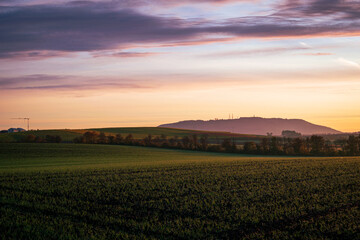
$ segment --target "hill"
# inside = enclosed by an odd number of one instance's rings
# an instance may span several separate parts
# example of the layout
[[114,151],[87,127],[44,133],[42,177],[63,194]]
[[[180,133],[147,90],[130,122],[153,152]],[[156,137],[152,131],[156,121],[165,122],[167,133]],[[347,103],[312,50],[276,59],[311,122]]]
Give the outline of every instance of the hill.
[[273,133],[273,135],[281,135],[282,130],[291,130],[299,132],[303,135],[324,134],[337,134],[341,133],[341,132],[331,128],[319,125],[316,125],[301,119],[291,119],[271,118],[249,117],[243,117],[238,119],[214,120],[205,121],[201,120],[195,120],[181,121],[176,123],[164,124],[158,127],[163,127],[181,129],[199,130],[206,131],[223,131],[241,134],[246,134],[265,135],[268,133]]

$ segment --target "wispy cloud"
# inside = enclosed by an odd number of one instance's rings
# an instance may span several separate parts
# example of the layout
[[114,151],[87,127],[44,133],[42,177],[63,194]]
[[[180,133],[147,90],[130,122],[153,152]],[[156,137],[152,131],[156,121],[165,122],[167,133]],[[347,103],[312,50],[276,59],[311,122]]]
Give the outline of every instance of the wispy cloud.
[[281,15],[285,16],[300,17],[324,17],[337,16],[336,20],[343,19],[358,19],[360,16],[360,2],[356,0],[296,0],[298,1],[290,0],[286,0],[278,6],[281,10]]
[[337,61],[341,64],[345,66],[348,66],[354,68],[360,69],[360,64],[354,61],[349,60],[344,58],[338,58]]
[[148,89],[154,87],[148,84],[133,80],[134,79],[124,79],[112,77],[105,78],[91,77],[67,76],[48,75],[40,74],[35,75],[30,75],[15,77],[4,77],[0,78],[0,84],[1,90],[53,90],[72,91],[110,89],[116,90],[137,89]]
[[321,52],[317,52],[313,53],[304,53],[301,55],[312,56],[324,56],[335,55],[333,53]]
[[92,53],[92,56],[95,57],[111,57],[130,58],[140,58],[153,56],[163,54],[165,53],[159,52],[123,52],[105,51],[101,51],[99,52]]
[[291,52],[303,52],[298,54],[302,55],[317,56],[333,55],[332,53],[322,52],[308,52],[309,50],[313,51],[318,50],[325,48],[330,48],[337,47],[332,45],[322,46],[318,46],[314,47],[304,42],[299,42],[299,45],[294,45],[279,47],[257,48],[253,49],[241,50],[237,51],[235,50],[231,51],[214,53],[210,54],[202,55],[204,56],[209,57],[230,57],[247,56],[245,57],[252,56],[259,56],[257,55],[263,56],[272,55],[277,54],[275,55]]
[[29,86],[33,84],[42,84],[52,82],[56,82],[68,79],[72,76],[49,75],[43,74],[32,74],[34,75],[29,75],[14,77],[0,77],[0,85],[1,89],[5,89],[18,86],[20,85],[25,86]]
[[303,47],[299,47],[293,46],[295,47],[281,47],[263,48],[246,50],[238,51],[231,51],[208,54],[207,54],[203,56],[210,57],[208,56],[215,57],[231,57],[246,56],[259,55],[264,56],[269,55],[278,54],[295,51],[303,50],[307,50],[309,48]]
[[184,0],[180,1],[176,0],[110,0],[106,1],[102,0],[82,1],[70,0],[55,0],[57,1],[51,0],[0,0],[0,4],[10,6],[15,5],[13,4],[24,6],[44,4],[54,4],[54,3],[58,4],[79,5],[83,5],[90,4],[101,6],[108,5],[120,7],[135,7],[147,5],[175,6],[191,4],[207,4],[220,5],[232,3],[237,2],[257,2],[261,0],[199,0],[195,1],[191,0]]
[[52,51],[43,50],[39,51],[29,51],[9,52],[0,52],[0,59],[2,58],[6,58],[30,60],[38,60],[50,58],[55,57],[70,57],[74,55],[69,52],[59,51]]
[[[154,74],[150,76],[146,74],[125,78],[113,76],[103,76],[105,77],[93,76],[49,75],[40,74],[10,77],[0,77],[0,91],[19,90],[36,90],[50,92],[56,91],[65,93],[93,92],[102,93],[116,91],[160,91],[180,90],[209,89],[240,86],[243,87],[265,87],[276,84],[279,85],[285,84],[292,85],[309,83],[314,84],[314,82],[321,84],[325,82],[329,83],[338,84],[340,78],[346,79],[350,82],[358,80],[358,70],[360,66],[342,60],[342,63],[351,64],[352,68],[346,69],[334,69],[318,72],[290,70],[281,72],[267,71],[248,72],[244,71],[235,75],[222,73],[217,74],[211,73],[193,74],[177,73],[171,74],[167,73],[161,74]],[[291,75],[291,81],[288,80]]]
[[304,42],[299,42],[299,44],[305,48],[309,49],[312,48],[310,45]]
[[124,83],[110,83],[102,82],[100,83],[89,83],[83,84],[85,83],[79,84],[74,83],[72,84],[63,84],[47,85],[29,86],[25,86],[9,87],[4,89],[11,90],[68,90],[66,91],[73,90],[84,90],[115,89],[119,90],[120,89],[146,89],[151,87],[147,87],[136,84]]

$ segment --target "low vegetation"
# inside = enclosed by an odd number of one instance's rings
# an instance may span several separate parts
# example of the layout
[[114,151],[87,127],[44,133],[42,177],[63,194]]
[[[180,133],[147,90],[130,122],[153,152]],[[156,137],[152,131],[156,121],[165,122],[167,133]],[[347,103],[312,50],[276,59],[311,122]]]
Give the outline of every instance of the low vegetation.
[[62,142],[68,143],[72,142],[79,143],[129,145],[199,151],[220,152],[263,155],[315,156],[356,156],[360,155],[360,135],[345,135],[333,139],[328,136],[315,136],[305,137],[293,131],[283,131],[284,137],[264,136],[237,134],[222,132],[212,132],[162,128],[102,128],[104,129],[81,130],[45,130],[0,134],[0,142],[15,142],[58,143]]
[[150,134],[142,139],[135,139],[131,133],[124,137],[120,134],[112,135],[108,135],[103,132],[99,133],[94,131],[87,131],[81,136],[74,139],[74,143],[103,144],[134,145],[139,146],[156,147],[178,149],[217,152],[221,152],[264,155],[286,155],[309,156],[356,156],[360,154],[360,136],[350,136],[345,140],[332,142],[324,139],[324,137],[314,135],[310,137],[302,138],[298,137],[294,138],[264,137],[258,142],[246,142],[238,146],[235,139],[229,138],[224,138],[220,144],[210,144],[209,137],[206,133],[200,136],[194,134],[180,138],[176,136],[169,138],[164,134],[154,137]]
[[324,158],[251,157],[232,154],[224,154],[127,146],[76,144],[45,144],[18,143],[14,144],[0,144],[0,230],[2,239],[220,239],[360,239],[360,161],[358,157]]
[[[60,137],[62,142],[72,142],[74,138],[82,135],[82,133],[75,132],[71,130],[33,130],[29,131],[12,133],[1,133],[0,136],[0,142],[6,143],[13,142],[25,142],[30,139],[36,139],[34,138],[42,139],[46,139],[46,136],[56,136]],[[31,135],[30,137],[28,136]]]
[[132,135],[134,139],[141,140],[150,135],[154,138],[166,136],[168,139],[172,138],[176,138],[180,139],[184,137],[190,137],[195,134],[199,136],[206,135],[209,143],[214,144],[220,144],[224,138],[231,138],[239,143],[243,143],[247,141],[252,141],[256,142],[260,141],[263,136],[259,135],[249,134],[241,134],[226,132],[220,132],[204,131],[196,130],[176,129],[172,128],[152,127],[136,127],[132,128],[109,128],[89,129],[81,132],[82,134],[88,131],[93,131],[99,133],[103,132],[109,135],[114,135],[119,134],[123,136]]
[[214,144],[221,144],[222,139],[230,137],[235,140],[239,143],[250,141],[258,142],[261,140],[262,136],[246,134],[238,134],[226,132],[216,132],[200,131],[177,129],[166,128],[150,127],[136,127],[132,128],[110,128],[88,129],[81,129],[45,130],[29,131],[13,133],[0,133],[0,142],[25,142],[28,135],[32,135],[36,137],[44,138],[48,135],[57,136],[61,137],[63,142],[72,142],[74,138],[78,137],[89,131],[95,132],[99,135],[103,131],[107,136],[119,134],[126,136],[130,134],[132,135],[134,139],[140,140],[146,137],[150,134],[155,138],[156,137],[167,136],[167,138],[181,138],[187,136],[189,137],[194,134],[201,135],[207,135],[209,143]]

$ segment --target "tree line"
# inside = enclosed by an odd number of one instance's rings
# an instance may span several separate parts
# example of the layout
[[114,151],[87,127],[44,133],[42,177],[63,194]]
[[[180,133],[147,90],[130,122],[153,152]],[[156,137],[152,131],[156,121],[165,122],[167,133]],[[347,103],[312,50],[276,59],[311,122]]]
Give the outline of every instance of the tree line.
[[74,139],[74,143],[99,144],[130,145],[139,146],[191,150],[215,152],[221,152],[266,155],[282,155],[315,156],[356,156],[360,155],[360,136],[351,135],[346,139],[339,140],[332,142],[321,136],[314,135],[310,137],[285,138],[277,137],[264,137],[258,142],[246,142],[242,144],[236,144],[235,139],[230,138],[226,138],[222,140],[221,144],[210,144],[208,135],[203,135],[199,136],[196,134],[180,137],[175,136],[170,138],[164,135],[156,136],[155,137],[150,134],[142,139],[135,139],[131,133],[123,137],[121,134],[111,135],[107,135],[103,132],[99,133],[92,131],[88,131],[81,136]]
[[23,138],[18,141],[19,142],[36,143],[60,143],[62,142],[62,138],[58,135],[47,135],[44,137],[38,136],[32,135],[34,134],[30,134],[28,135],[27,135]]

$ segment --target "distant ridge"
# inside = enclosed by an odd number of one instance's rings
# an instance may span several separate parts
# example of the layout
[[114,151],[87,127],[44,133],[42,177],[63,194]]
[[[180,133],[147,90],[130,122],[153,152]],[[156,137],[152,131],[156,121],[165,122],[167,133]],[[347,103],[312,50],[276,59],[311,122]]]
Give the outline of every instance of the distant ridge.
[[341,132],[331,128],[319,125],[316,125],[301,119],[292,119],[272,118],[250,117],[242,117],[238,119],[231,119],[211,120],[207,121],[201,120],[190,120],[167,124],[161,125],[157,127],[173,128],[194,130],[211,131],[219,131],[237,133],[242,134],[246,134],[265,135],[268,133],[272,133],[274,135],[281,135],[283,130],[292,130],[301,133],[302,135],[325,134],[337,134],[341,133]]

